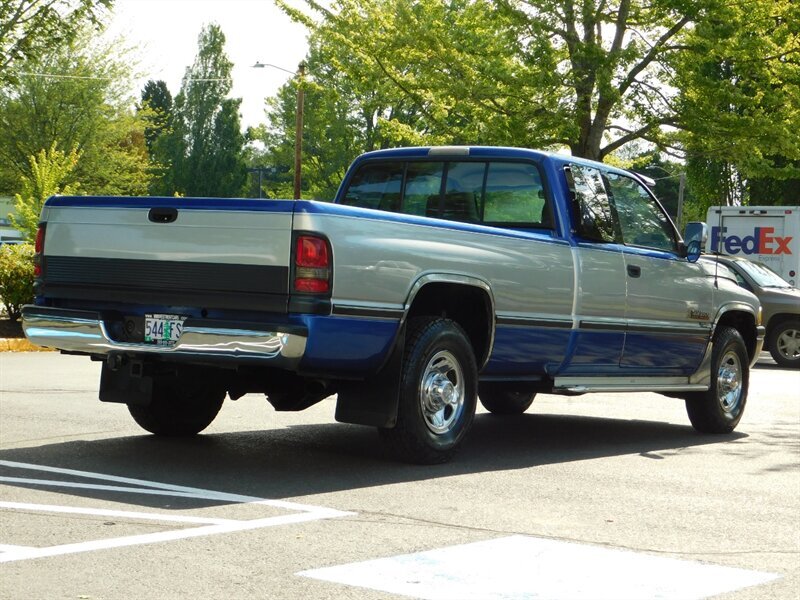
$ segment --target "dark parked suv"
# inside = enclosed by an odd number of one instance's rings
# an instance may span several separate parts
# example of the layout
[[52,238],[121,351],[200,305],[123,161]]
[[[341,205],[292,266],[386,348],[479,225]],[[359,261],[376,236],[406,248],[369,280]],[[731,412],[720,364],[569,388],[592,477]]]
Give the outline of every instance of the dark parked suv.
[[[763,309],[763,322],[766,327],[765,347],[779,365],[792,368],[800,368],[800,289],[792,286],[764,264],[738,257],[719,255],[718,259],[720,264],[720,273],[735,279],[740,286],[754,293],[760,299]],[[711,256],[700,259],[706,261],[714,261]]]

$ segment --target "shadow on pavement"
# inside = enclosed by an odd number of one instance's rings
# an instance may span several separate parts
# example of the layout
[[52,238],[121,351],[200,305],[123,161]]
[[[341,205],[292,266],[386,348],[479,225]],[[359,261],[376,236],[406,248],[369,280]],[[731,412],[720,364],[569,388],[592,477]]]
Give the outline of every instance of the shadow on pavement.
[[[188,439],[160,438],[148,435],[88,441],[76,441],[0,451],[0,460],[64,468],[272,499],[288,498],[465,474],[520,469],[606,457],[639,454],[650,456],[661,451],[733,441],[748,437],[740,432],[725,436],[700,435],[688,426],[631,420],[532,414],[506,418],[480,413],[460,454],[448,465],[419,466],[397,463],[384,454],[375,429],[341,424],[299,425],[283,429],[203,435]],[[163,508],[182,509],[225,504],[218,501],[176,498],[112,492],[15,483],[16,487],[27,487],[72,495]],[[85,482],[92,480],[0,466],[0,475]]]

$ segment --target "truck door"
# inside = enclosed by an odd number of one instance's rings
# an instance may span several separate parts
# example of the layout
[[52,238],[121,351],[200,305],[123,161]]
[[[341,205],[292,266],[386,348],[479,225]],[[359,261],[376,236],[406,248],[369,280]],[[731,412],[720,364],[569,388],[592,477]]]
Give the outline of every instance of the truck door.
[[677,233],[660,205],[643,185],[631,177],[615,173],[606,173],[605,182],[618,218],[624,247],[623,255],[627,285],[627,294],[625,315],[627,326],[621,365],[625,369],[639,369],[644,373],[649,367],[663,373],[664,368],[673,368],[682,374],[694,372],[699,363],[708,340],[713,316],[713,286],[701,267],[679,256]]
[[562,372],[576,375],[615,374],[619,372],[625,336],[625,306],[626,280],[621,235],[600,170],[589,166],[572,164],[565,171],[568,187],[573,199],[573,220],[576,245],[573,249],[577,286],[574,311],[577,328],[568,365]]

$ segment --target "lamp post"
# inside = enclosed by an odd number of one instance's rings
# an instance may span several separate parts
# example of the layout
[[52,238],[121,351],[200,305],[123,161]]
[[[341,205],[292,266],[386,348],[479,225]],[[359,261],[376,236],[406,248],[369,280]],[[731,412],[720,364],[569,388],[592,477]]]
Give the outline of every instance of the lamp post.
[[296,72],[271,64],[257,61],[252,68],[262,68],[271,67],[291,74],[297,77],[297,97],[294,160],[294,192],[293,196],[295,200],[300,199],[301,195],[302,142],[303,132],[304,106],[304,89],[305,71],[306,65],[304,61],[300,63]]

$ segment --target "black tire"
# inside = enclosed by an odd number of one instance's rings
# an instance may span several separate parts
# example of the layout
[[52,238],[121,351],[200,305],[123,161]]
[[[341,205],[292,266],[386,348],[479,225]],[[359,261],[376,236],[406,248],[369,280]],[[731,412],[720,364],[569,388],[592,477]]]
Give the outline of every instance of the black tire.
[[477,399],[477,367],[473,350],[463,330],[452,320],[440,318],[417,318],[409,322],[401,376],[397,422],[394,428],[379,428],[380,436],[394,456],[403,461],[421,464],[436,464],[446,462],[454,456],[473,422]]
[[226,395],[225,389],[201,379],[191,379],[186,377],[157,378],[154,384],[153,396],[150,405],[128,405],[129,412],[138,425],[147,431],[159,436],[182,437],[196,435],[211,424],[220,410]]
[[749,359],[743,339],[737,330],[729,327],[720,327],[715,334],[711,366],[711,383],[709,391],[691,394],[686,399],[686,407],[689,418],[694,428],[699,432],[716,434],[729,433],[733,431],[742,417],[746,404],[749,382]]
[[768,350],[777,364],[783,367],[792,368],[800,368],[800,320],[789,320],[778,324],[770,334]]
[[499,384],[489,383],[481,383],[479,386],[479,399],[484,408],[493,414],[498,415],[516,415],[523,414],[532,404],[536,396],[536,392],[532,392],[518,391]]

